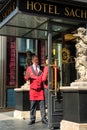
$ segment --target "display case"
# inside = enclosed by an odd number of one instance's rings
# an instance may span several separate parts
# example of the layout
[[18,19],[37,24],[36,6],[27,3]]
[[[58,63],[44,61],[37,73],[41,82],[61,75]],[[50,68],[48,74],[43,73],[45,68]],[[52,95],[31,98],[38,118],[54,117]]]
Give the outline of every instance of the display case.
[[5,83],[4,81],[5,89],[5,103],[6,101],[5,106],[11,108],[15,107],[15,95],[14,88],[18,87],[17,86],[17,77],[16,76],[17,68],[16,63],[17,65],[16,58],[16,38],[12,37],[8,37],[7,39],[6,54],[6,67],[5,71],[6,69],[5,73],[6,71],[5,76]]
[[7,41],[7,49],[6,62],[6,86],[14,86],[12,87],[16,86],[16,41],[14,40],[11,40]]
[[24,78],[25,67],[26,61],[26,52],[18,52],[18,86],[19,88],[25,83]]

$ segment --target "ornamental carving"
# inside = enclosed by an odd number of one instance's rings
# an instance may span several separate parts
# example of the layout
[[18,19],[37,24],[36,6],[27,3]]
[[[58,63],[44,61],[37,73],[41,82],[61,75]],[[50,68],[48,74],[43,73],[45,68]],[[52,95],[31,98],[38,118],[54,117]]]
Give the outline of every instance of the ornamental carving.
[[81,27],[77,29],[77,34],[74,34],[74,35],[76,38],[76,43],[77,41],[76,46],[76,52],[77,50],[76,54],[75,63],[76,61],[75,67],[78,73],[80,78],[76,81],[87,81],[87,40],[86,29],[82,27]]
[[70,58],[70,51],[68,49],[64,48],[62,50],[62,62],[64,63],[68,63],[68,62]]

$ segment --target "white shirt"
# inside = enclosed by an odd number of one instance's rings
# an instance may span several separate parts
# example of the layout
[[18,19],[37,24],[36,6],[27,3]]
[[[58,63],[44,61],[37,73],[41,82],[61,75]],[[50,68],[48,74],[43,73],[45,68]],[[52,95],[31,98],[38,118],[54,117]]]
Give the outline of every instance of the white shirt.
[[[38,64],[37,67],[38,73],[40,70],[40,66]],[[36,66],[37,65],[33,64],[33,67],[36,72]]]

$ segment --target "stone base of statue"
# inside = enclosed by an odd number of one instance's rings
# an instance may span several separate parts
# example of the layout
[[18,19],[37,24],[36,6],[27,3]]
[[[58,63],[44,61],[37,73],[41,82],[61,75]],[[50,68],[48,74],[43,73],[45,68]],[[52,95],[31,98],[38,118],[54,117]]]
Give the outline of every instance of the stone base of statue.
[[63,105],[64,103],[63,109],[64,111],[63,112],[64,116],[62,121],[61,122],[61,126],[60,124],[61,129],[59,130],[84,130],[82,129],[87,130],[87,82],[75,82],[70,85],[72,86],[61,87],[61,91],[63,92]]
[[14,118],[21,119],[25,119],[29,118],[29,111],[25,111],[15,110],[14,113]]
[[[23,120],[30,118],[30,111],[29,110],[27,111],[15,110],[14,113],[14,118],[21,119],[25,119]],[[40,117],[40,111],[38,109],[36,112],[36,118],[39,119]]]
[[14,90],[16,94],[16,104],[14,113],[14,117],[21,119],[25,118],[29,118],[30,102],[29,99],[29,87],[27,88],[25,88],[21,87],[23,88],[18,88],[14,89]]
[[[16,104],[14,113],[14,117],[20,119],[24,119],[29,118],[30,113],[29,115],[30,106],[29,93],[29,86],[28,81],[25,85],[20,88],[15,88],[14,90],[16,94]],[[37,110],[39,110],[39,106],[38,104]]]
[[61,125],[60,130],[87,130],[87,123],[77,123],[65,120],[62,120],[60,125],[60,127]]
[[87,82],[85,80],[84,82],[80,81],[75,81],[77,82],[73,82],[69,85],[71,85],[71,87],[77,87],[75,86],[80,87],[87,87]]

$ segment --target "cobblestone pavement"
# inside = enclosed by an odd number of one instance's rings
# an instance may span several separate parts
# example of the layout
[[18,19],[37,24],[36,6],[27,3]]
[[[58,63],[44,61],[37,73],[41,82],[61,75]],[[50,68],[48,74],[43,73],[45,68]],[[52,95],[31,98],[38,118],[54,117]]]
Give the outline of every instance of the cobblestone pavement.
[[29,120],[29,119],[24,120],[22,119],[17,119],[13,117],[13,111],[9,112],[0,112],[0,130],[35,130],[33,129],[38,130],[49,130],[48,126],[44,124],[41,124],[43,123],[39,120],[41,119],[37,119],[36,123],[30,126],[29,124],[28,126]]

